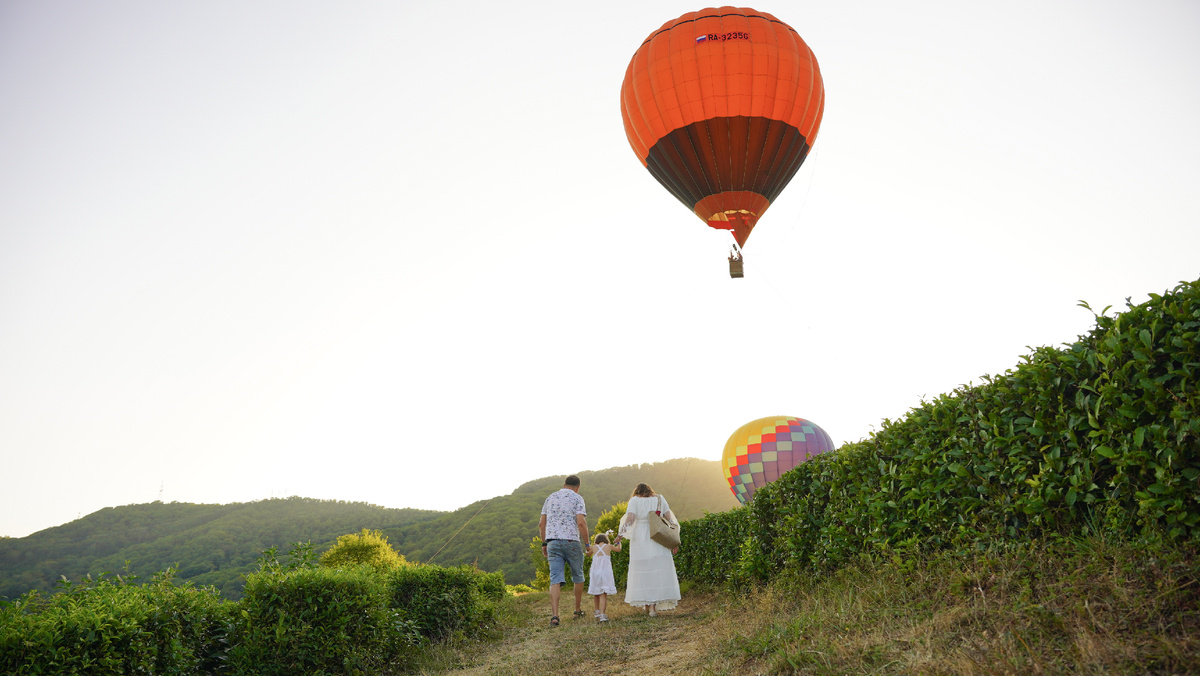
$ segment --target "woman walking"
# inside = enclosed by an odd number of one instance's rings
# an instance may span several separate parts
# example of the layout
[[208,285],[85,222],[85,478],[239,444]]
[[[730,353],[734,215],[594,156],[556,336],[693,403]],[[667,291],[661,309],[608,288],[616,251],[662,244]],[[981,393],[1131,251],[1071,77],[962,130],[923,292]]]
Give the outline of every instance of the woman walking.
[[621,523],[619,534],[629,541],[630,553],[625,600],[628,604],[638,607],[647,607],[649,616],[657,616],[657,611],[674,609],[681,597],[673,556],[675,550],[668,549],[650,538],[649,518],[659,512],[673,523],[678,523],[664,498],[654,492],[648,484],[640,483],[634,490]]

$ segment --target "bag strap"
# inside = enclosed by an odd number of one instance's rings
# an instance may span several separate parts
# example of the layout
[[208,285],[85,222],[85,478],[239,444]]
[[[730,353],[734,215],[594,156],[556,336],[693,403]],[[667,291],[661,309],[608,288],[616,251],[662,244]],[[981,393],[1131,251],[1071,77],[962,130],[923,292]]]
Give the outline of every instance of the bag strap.
[[659,495],[657,496],[658,500],[656,514],[660,515],[661,517],[662,511],[661,512],[662,507],[662,497],[663,496]]

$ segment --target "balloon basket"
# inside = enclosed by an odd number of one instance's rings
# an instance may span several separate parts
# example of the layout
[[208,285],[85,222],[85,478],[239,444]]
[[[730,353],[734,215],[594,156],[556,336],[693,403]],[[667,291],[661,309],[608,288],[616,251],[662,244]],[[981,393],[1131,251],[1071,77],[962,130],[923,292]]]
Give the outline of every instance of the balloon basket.
[[729,263],[729,273],[731,278],[744,278],[743,263],[743,259],[739,254],[731,253],[728,259]]

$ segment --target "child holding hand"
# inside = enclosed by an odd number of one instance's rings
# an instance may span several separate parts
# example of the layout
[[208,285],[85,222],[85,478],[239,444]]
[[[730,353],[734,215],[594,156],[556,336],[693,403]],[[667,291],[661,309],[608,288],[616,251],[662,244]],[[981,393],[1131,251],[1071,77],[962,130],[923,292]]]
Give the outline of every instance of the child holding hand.
[[588,592],[593,598],[595,607],[594,616],[600,622],[605,622],[609,619],[606,614],[607,604],[607,595],[617,593],[611,559],[611,551],[622,551],[619,535],[615,539],[615,543],[610,545],[608,534],[602,533],[595,536],[595,544],[588,547],[585,553],[593,557],[590,572],[590,580]]

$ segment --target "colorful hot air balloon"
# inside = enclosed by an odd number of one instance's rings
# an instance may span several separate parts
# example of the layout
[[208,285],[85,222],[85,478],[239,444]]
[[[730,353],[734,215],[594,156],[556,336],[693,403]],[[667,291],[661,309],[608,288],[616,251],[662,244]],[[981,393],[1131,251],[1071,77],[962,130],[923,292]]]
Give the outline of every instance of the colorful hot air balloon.
[[723,450],[722,467],[732,492],[743,505],[749,503],[756,489],[779,478],[783,473],[813,456],[834,449],[834,444],[829,435],[815,423],[797,417],[777,416],[758,419],[741,426],[729,438]]
[[815,56],[796,31],[770,14],[746,8],[721,7],[688,13],[663,25],[643,42],[628,65],[621,91],[622,116],[628,140],[640,161],[666,189],[712,228],[731,230],[738,247],[733,254],[740,260],[740,252],[755,225],[799,169],[816,138],[825,105],[823,83]]

